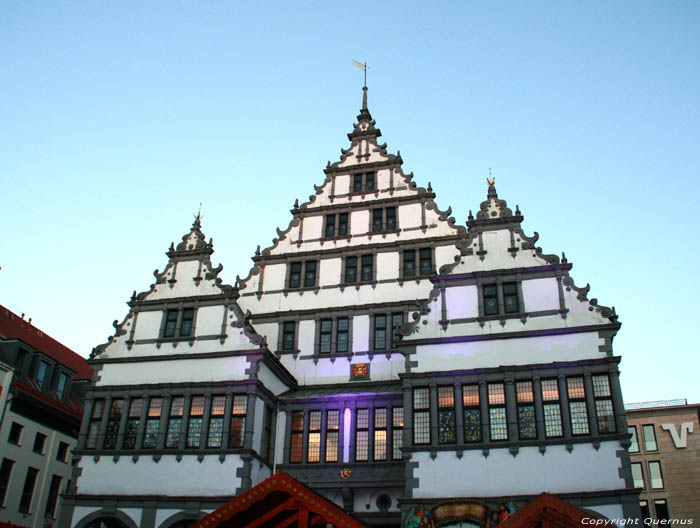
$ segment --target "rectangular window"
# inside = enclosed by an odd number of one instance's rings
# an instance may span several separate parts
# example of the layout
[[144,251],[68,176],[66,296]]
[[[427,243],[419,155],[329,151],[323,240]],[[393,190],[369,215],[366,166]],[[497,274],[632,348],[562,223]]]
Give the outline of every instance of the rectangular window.
[[50,485],[45,508],[44,517],[53,519],[57,502],[60,485],[62,478],[57,475],[53,475]]
[[585,397],[585,393],[584,382],[582,377],[567,378],[567,387],[569,402],[572,432],[573,435],[584,435],[589,434],[589,425]]
[[307,462],[320,462],[321,430],[322,412],[318,410],[309,411],[309,424],[308,441]]
[[545,436],[549,438],[563,436],[562,420],[561,415],[561,409],[559,399],[559,394],[558,381],[555,379],[545,379],[541,381],[541,388],[543,403],[545,432]]
[[375,173],[373,172],[367,172],[369,173],[365,173],[365,190],[367,191],[371,191],[375,190]]
[[382,350],[386,348],[386,315],[380,314],[374,315],[374,349],[378,350]]
[[156,446],[160,423],[163,401],[163,397],[154,397],[150,399],[142,448],[155,448]]
[[330,215],[326,215],[325,220],[326,218],[326,225],[324,234],[326,238],[334,237],[336,233],[336,217],[335,213]]
[[225,411],[225,407],[226,397],[222,395],[213,396],[209,423],[209,429],[207,437],[207,447],[222,447],[223,430],[223,426]]
[[369,192],[376,190],[375,172],[368,172],[366,173],[357,173],[353,175],[352,189],[352,193]]
[[11,459],[3,458],[2,463],[0,466],[0,507],[5,506],[5,499],[9,485],[10,480],[14,463]]
[[272,429],[272,417],[273,419],[272,409],[266,405],[264,408],[263,429],[261,440],[261,448],[260,452],[261,456],[264,460],[270,460],[271,451]]
[[104,444],[104,449],[116,449],[117,445],[117,441],[121,419],[124,409],[124,399],[113,399],[108,418]]
[[36,384],[39,389],[43,391],[45,385],[49,364],[44,361],[40,361],[37,368],[36,375]]
[[188,337],[192,335],[194,314],[194,308],[185,308],[182,312],[182,318],[180,332],[180,337]]
[[317,261],[306,261],[304,269],[305,269],[304,278],[304,287],[313,287],[316,285],[317,267]]
[[184,407],[184,396],[177,396],[172,398],[171,403],[165,447],[168,448],[178,448],[180,437],[182,429],[182,419]]
[[537,437],[535,418],[533,387],[531,381],[521,381],[516,383],[518,421],[519,435],[520,439],[533,439]]
[[404,420],[403,419],[403,407],[394,407],[392,410],[392,459],[397,460],[402,459],[403,435]]
[[664,489],[664,483],[661,469],[661,465],[659,461],[650,461],[648,464],[649,469],[649,473],[650,485],[651,489]]
[[404,321],[404,313],[392,313],[392,326],[390,330],[391,334],[390,336],[390,340],[392,348],[396,348],[396,344],[399,327],[403,325]]
[[438,442],[442,444],[456,443],[456,420],[455,411],[454,386],[440,386],[438,389]]
[[295,337],[296,323],[293,321],[288,321],[283,323],[283,329],[282,350],[293,350],[295,347]]
[[357,280],[357,257],[352,256],[346,258],[345,276],[345,283],[355,283]]
[[135,398],[131,402],[124,435],[123,445],[123,449],[135,449],[139,426],[140,424],[140,419],[143,408],[143,399],[139,398]]
[[186,443],[186,448],[200,448],[204,409],[204,396],[192,396],[190,406],[190,412],[188,422],[188,429]]
[[385,209],[386,225],[386,230],[394,230],[397,228],[396,215],[396,207],[388,207]]
[[416,250],[407,250],[403,252],[403,277],[412,277],[416,275]]
[[364,282],[368,282],[373,280],[373,255],[362,255],[361,280]]
[[388,445],[387,430],[387,408],[374,408],[374,460],[376,461],[387,460],[387,449]]
[[356,409],[356,446],[355,461],[367,461],[369,458],[369,409]]
[[348,235],[349,229],[349,217],[348,213],[338,213],[338,236],[344,236]]
[[64,397],[66,389],[69,379],[69,375],[64,372],[60,372],[57,383],[56,392],[57,397],[62,400]]
[[33,452],[44,455],[44,450],[47,437],[44,433],[36,433],[33,448]]
[[97,442],[100,429],[103,420],[105,400],[103,399],[95,399],[94,401],[91,420],[89,425],[86,443],[86,449],[93,449],[97,448]]
[[57,449],[57,453],[56,460],[60,462],[66,463],[67,462],[67,458],[69,446],[67,443],[63,442],[59,442],[58,448]]
[[290,267],[289,288],[300,288],[301,286],[302,262],[291,262]]
[[665,499],[654,499],[654,506],[657,520],[668,521],[670,518],[667,502]]
[[420,275],[428,275],[432,273],[432,250],[429,248],[423,248],[419,250],[420,264]]
[[290,446],[290,463],[300,463],[302,460],[302,446],[304,426],[304,411],[294,411],[292,414],[291,437]]
[[339,410],[327,410],[326,436],[325,457],[325,462],[338,462],[339,435]]
[[430,426],[429,391],[427,387],[413,389],[413,420],[414,424],[413,439],[414,444],[419,445],[430,444],[431,439]]
[[349,348],[349,318],[337,318],[336,345],[336,351],[340,353],[348,352]]
[[247,395],[235,395],[233,398],[233,402],[230,433],[229,440],[229,447],[243,447],[245,423],[247,408]]
[[372,212],[372,232],[379,232],[383,231],[383,209],[374,209]]
[[353,192],[356,193],[362,192],[363,188],[363,173],[353,174]]
[[484,315],[488,316],[492,315],[496,315],[499,313],[497,289],[496,285],[485,285],[483,288],[483,297]]
[[519,313],[519,306],[516,285],[516,283],[503,283],[503,291],[504,307],[505,313]]
[[11,426],[8,438],[8,442],[17,445],[21,445],[21,438],[23,426],[16,422],[13,422]]
[[174,310],[170,309],[172,310],[167,310],[166,317],[166,323],[164,331],[164,337],[174,337],[175,335],[179,310]]
[[648,425],[643,425],[642,429],[644,442],[644,447],[646,452],[654,451],[658,450],[654,426],[653,424],[646,424]]
[[600,434],[616,432],[616,426],[608,375],[593,375],[592,380],[598,427]]
[[638,453],[640,450],[638,441],[637,432],[636,426],[628,426],[628,432],[630,435],[630,445],[628,449],[629,453]]
[[471,385],[464,385],[462,388],[464,414],[464,436],[465,442],[477,442],[481,440],[481,417],[479,393],[479,386],[475,384]]
[[631,464],[631,469],[633,481],[634,488],[639,488],[646,489],[643,474],[642,464],[636,462]]
[[26,514],[30,513],[30,509],[37,476],[40,470],[30,467],[29,466],[26,476],[20,500],[18,511]]
[[647,500],[641,500],[640,503],[641,514],[642,520],[643,520],[647,519],[651,517],[649,505]]
[[507,420],[506,418],[505,399],[504,384],[500,383],[488,383],[488,396],[490,427],[490,437],[492,441],[503,440],[508,440]]
[[319,352],[323,354],[327,354],[331,352],[332,325],[332,319],[322,319],[320,323],[320,345]]

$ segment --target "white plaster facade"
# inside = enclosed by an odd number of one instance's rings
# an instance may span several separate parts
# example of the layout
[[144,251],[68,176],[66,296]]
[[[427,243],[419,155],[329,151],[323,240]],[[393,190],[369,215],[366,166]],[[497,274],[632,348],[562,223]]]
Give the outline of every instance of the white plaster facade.
[[[255,252],[253,269],[232,287],[222,284],[210,259],[214,247],[202,234],[199,216],[182,242],[168,251],[169,262],[149,291],[132,296],[129,312],[107,344],[97,347],[91,362],[98,372],[88,397],[88,411],[81,432],[75,485],[67,497],[73,509],[64,522],[79,528],[92,528],[98,517],[145,528],[182,527],[281,469],[374,526],[397,526],[412,508],[429,509],[445,498],[486,501],[491,509],[503,497],[521,506],[544,490],[591,510],[633,512],[635,500],[625,448],[628,442],[612,339],[620,326],[614,310],[599,305],[572,281],[566,259],[544,254],[521,228],[523,216],[498,198],[492,181],[478,215],[463,226],[437,207],[432,187],[420,188],[402,169],[401,156],[389,154],[367,108],[365,88],[362,109],[339,162],[326,166],[324,179],[306,203],[295,204],[291,220],[269,247]],[[477,387],[477,404],[461,397],[468,388]],[[158,415],[150,415],[152,401],[158,402]],[[216,435],[219,418],[224,422],[220,440]],[[491,389],[500,390],[502,400],[492,399]],[[465,420],[476,417],[471,430]]]

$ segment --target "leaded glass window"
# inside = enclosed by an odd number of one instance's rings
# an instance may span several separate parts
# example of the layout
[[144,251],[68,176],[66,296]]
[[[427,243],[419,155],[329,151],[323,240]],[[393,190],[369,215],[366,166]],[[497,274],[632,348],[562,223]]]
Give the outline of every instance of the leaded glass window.
[[336,346],[337,352],[348,352],[349,318],[339,318],[337,321]]
[[326,462],[338,462],[339,437],[339,410],[328,410],[327,413],[326,436],[325,459]]
[[607,375],[593,375],[592,380],[598,428],[600,433],[612,433],[616,432],[616,427],[609,380]]
[[356,461],[367,461],[369,457],[369,409],[356,409],[356,441],[355,445],[356,449],[355,458]]
[[143,409],[143,398],[135,398],[131,400],[128,417],[126,423],[123,443],[122,448],[125,449],[135,449],[140,421],[140,417]]
[[355,283],[357,280],[357,257],[352,256],[346,258],[345,276],[345,283]]
[[479,394],[479,386],[475,384],[471,385],[466,385],[462,386],[464,414],[464,436],[465,442],[476,442],[481,441],[481,418]]
[[209,429],[207,437],[207,447],[221,447],[223,439],[223,426],[225,411],[225,407],[226,397],[222,395],[213,396],[209,423]]
[[157,438],[159,430],[161,413],[163,404],[163,397],[154,397],[150,398],[143,443],[143,448],[155,448],[157,443]]
[[302,460],[302,448],[304,425],[304,411],[294,411],[292,414],[291,437],[290,446],[290,463],[300,463]]
[[398,460],[402,458],[402,454],[401,450],[403,446],[403,407],[394,407],[392,410],[392,457],[394,460]]
[[484,315],[488,316],[491,315],[496,315],[499,313],[497,289],[496,285],[485,285],[483,288],[483,293]]
[[373,280],[373,255],[362,255],[361,281],[366,282]]
[[430,430],[429,389],[427,387],[413,388],[413,420],[414,424],[413,439],[415,445],[429,444],[431,439]]
[[533,439],[537,437],[535,418],[534,399],[532,381],[520,381],[516,383],[519,435],[520,439]]
[[386,315],[380,314],[376,314],[374,317],[374,348],[379,350],[386,348]]
[[543,402],[545,433],[545,437],[559,437],[563,436],[563,432],[561,414],[561,409],[559,399],[559,394],[558,383],[556,379],[545,379],[541,381],[541,387]]
[[184,407],[184,397],[182,396],[172,397],[166,440],[165,448],[177,448],[179,443],[180,436],[182,428],[182,418]]
[[387,408],[374,408],[374,461],[387,460]]
[[589,428],[588,417],[585,399],[585,391],[583,377],[574,377],[572,378],[567,378],[567,387],[571,420],[572,432],[573,435],[582,435],[589,434]]
[[505,396],[504,385],[501,383],[488,383],[488,397],[490,425],[490,434],[491,440],[504,440],[508,439],[508,434],[505,404]]
[[442,444],[456,443],[456,426],[454,394],[454,386],[442,386],[438,388],[438,442]]
[[515,283],[503,283],[503,295],[504,307],[505,313],[515,313],[519,312],[519,307],[517,291]]
[[315,410],[309,412],[309,426],[308,441],[307,462],[320,462],[321,430],[321,423],[322,415],[321,411]]
[[332,321],[331,319],[322,319],[320,325],[320,353],[326,354],[331,352]]
[[196,448],[200,447],[202,429],[204,406],[204,396],[193,396],[191,399],[190,412],[188,424],[188,430],[186,443],[186,447],[191,448]]
[[233,400],[230,432],[229,437],[229,447],[243,447],[243,442],[247,405],[247,395],[234,395]]
[[115,449],[117,446],[117,441],[120,423],[124,408],[124,399],[113,399],[109,414],[107,427],[104,444],[104,449]]

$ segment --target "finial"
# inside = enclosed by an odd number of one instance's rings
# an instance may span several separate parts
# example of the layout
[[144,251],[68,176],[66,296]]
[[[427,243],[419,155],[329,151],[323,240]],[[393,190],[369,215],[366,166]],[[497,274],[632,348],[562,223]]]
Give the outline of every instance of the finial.
[[486,179],[486,180],[489,185],[489,186],[493,186],[495,182],[495,178],[493,177],[492,176],[492,170],[493,169],[489,168],[489,178]]
[[474,218],[471,210],[469,210],[468,219],[469,221],[474,220]]
[[366,108],[366,101],[367,79],[367,70],[368,68],[366,62],[364,63],[360,63],[359,61],[353,60],[352,63],[355,66],[363,70],[364,72],[364,84],[363,88],[364,92],[364,101],[363,108]]
[[567,263],[568,261],[566,257],[564,252],[562,252],[561,263]]
[[427,188],[428,192],[432,192],[432,189],[431,182],[428,182],[428,184]]
[[201,217],[201,214],[202,202],[200,202],[198,212],[196,215],[196,220],[197,222],[200,221]]
[[520,217],[521,213],[519,209],[519,205],[516,204],[515,215]]
[[297,198],[294,203],[294,207],[296,210],[299,206],[299,202],[298,198]]
[[175,248],[174,243],[175,242],[171,242],[170,249],[170,251],[174,251]]
[[363,89],[363,93],[362,110],[366,110],[368,109],[367,104],[367,90],[368,90],[366,86],[364,86]]
[[256,256],[260,256],[261,252],[261,247],[262,246],[258,245],[257,246],[255,253]]

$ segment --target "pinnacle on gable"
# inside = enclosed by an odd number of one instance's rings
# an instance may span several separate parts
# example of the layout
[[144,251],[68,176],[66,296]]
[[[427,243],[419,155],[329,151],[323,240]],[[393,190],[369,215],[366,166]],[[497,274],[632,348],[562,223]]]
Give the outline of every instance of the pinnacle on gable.
[[199,212],[195,217],[195,219],[189,232],[182,237],[182,241],[175,247],[173,242],[166,254],[172,259],[187,259],[204,255],[208,256],[213,253],[213,243],[212,238],[208,243],[201,229],[201,216]]
[[[488,187],[486,200],[480,204],[480,209],[477,213],[476,217],[476,221],[484,221],[493,220],[510,217],[513,217],[513,213],[507,206],[507,202],[498,198],[498,195],[495,186],[495,178],[487,178]],[[516,215],[519,216],[520,211],[516,208]]]
[[363,93],[362,106],[360,112],[357,117],[357,122],[354,126],[354,131],[348,134],[348,138],[352,141],[356,139],[369,137],[376,138],[381,136],[381,131],[377,128],[375,128],[376,122],[372,118],[367,105],[367,88],[366,85],[363,89]]

